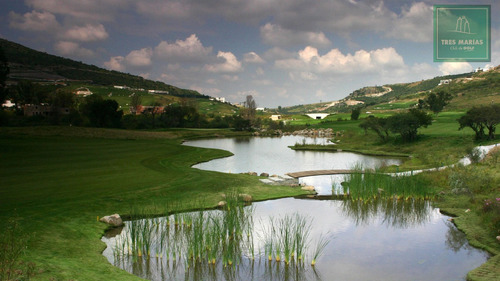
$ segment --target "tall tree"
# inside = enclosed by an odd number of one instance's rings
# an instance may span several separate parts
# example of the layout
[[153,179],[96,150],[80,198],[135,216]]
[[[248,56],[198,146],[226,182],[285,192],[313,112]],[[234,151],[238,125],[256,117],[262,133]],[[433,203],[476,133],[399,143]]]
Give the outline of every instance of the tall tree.
[[441,91],[436,94],[435,93],[431,93],[423,100],[419,100],[418,104],[419,108],[426,108],[430,110],[436,114],[442,111],[444,108],[451,100],[453,98],[452,95],[446,92],[442,91]]
[[250,121],[251,122],[255,119],[256,109],[256,103],[252,95],[247,95],[246,97],[245,106],[242,116],[243,118]]
[[8,65],[8,63],[2,48],[0,46],[0,111],[2,107],[1,104],[3,104],[7,98],[6,80],[10,71]]
[[357,107],[353,109],[352,108],[351,115],[351,120],[358,120],[359,117],[361,113],[361,107]]
[[131,98],[130,105],[131,107],[131,111],[134,115],[135,114],[138,112],[142,102],[142,97],[139,95],[135,93],[133,93]]

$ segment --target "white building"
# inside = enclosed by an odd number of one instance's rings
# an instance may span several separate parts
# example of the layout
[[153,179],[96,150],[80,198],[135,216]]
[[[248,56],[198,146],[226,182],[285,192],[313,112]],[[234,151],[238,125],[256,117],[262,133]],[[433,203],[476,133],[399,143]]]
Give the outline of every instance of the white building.
[[271,115],[271,120],[276,121],[281,120],[282,116],[280,115]]
[[323,113],[312,113],[308,114],[305,114],[308,116],[313,119],[322,119],[326,118],[329,114]]

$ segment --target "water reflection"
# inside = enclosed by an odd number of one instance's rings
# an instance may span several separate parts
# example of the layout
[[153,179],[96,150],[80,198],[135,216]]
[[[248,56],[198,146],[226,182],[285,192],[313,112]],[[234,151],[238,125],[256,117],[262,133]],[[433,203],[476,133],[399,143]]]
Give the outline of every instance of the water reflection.
[[[112,249],[118,236],[103,239],[109,246],[104,253],[111,263],[136,275],[149,280],[330,280],[408,280],[408,275],[414,280],[464,280],[467,272],[485,262],[488,257],[486,253],[469,246],[465,237],[452,223],[427,201],[381,200],[368,203],[351,200],[331,200],[332,195],[319,197],[324,200],[290,198],[254,203],[253,205],[255,248],[255,259],[252,259],[244,238],[240,247],[241,258],[230,266],[225,266],[219,258],[214,265],[205,260],[194,263],[182,258],[165,255],[158,257],[152,254],[150,258],[133,256],[114,256]],[[311,240],[313,241],[323,233],[329,233],[331,240],[315,267],[311,267],[309,262],[297,263],[296,258],[287,266],[284,262],[268,261],[265,252],[265,241],[258,240],[263,229],[268,229],[270,216],[276,219],[299,212],[303,216],[311,219]],[[121,235],[125,235],[131,222],[127,223]],[[174,248],[170,238],[167,247]]]
[[332,169],[349,169],[359,163],[363,163],[363,167],[370,168],[374,168],[386,165],[397,165],[401,163],[401,159],[391,159],[362,155],[346,152],[329,152],[295,151],[287,147],[300,143],[306,143],[327,144],[330,142],[325,138],[308,138],[296,136],[285,136],[281,137],[226,138],[186,141],[185,145],[209,148],[214,148],[227,150],[233,153],[233,156],[202,163],[192,166],[200,169],[231,173],[241,173],[250,172],[265,173],[281,175],[292,172],[311,170]]
[[349,198],[347,198],[342,201],[342,211],[345,216],[349,218],[358,225],[373,223],[375,219],[381,219],[382,224],[396,228],[408,228],[427,223],[430,219],[429,214],[431,213],[432,209],[430,202],[422,200],[400,200],[380,198],[376,198],[368,201],[366,200],[356,200]]

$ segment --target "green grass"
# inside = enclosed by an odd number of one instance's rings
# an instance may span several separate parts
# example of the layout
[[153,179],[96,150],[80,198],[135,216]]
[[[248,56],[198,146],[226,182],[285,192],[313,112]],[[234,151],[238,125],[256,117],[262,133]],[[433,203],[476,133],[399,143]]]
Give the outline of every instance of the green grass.
[[180,145],[180,140],[188,135],[207,136],[226,132],[209,130],[205,131],[140,132],[116,130],[47,127],[43,128],[0,128],[0,142],[1,148],[0,174],[2,181],[0,188],[0,228],[11,217],[17,215],[25,233],[32,236],[32,242],[23,259],[36,264],[36,279],[123,280],[138,279],[110,265],[100,253],[105,248],[100,238],[106,228],[104,224],[97,221],[98,217],[115,213],[128,214],[132,204],[148,207],[151,213],[161,214],[169,210],[168,202],[190,202],[194,198],[203,198],[204,207],[216,206],[221,194],[231,188],[238,188],[242,192],[250,194],[257,200],[302,194],[300,190],[287,187],[272,187],[264,185],[255,177],[247,175],[226,174],[189,168],[193,163],[230,155],[226,151],[197,148]]

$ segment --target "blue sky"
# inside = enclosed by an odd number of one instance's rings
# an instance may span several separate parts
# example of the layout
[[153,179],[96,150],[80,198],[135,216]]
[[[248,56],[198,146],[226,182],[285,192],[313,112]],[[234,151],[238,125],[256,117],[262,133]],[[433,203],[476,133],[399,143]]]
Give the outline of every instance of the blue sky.
[[[260,107],[288,106],[341,99],[358,88],[389,83],[418,81],[440,75],[467,72],[479,67],[500,65],[500,5],[494,1],[441,1],[437,3],[428,1],[358,0],[140,0],[0,0],[0,37],[43,51],[106,68],[143,76],[149,79],[158,80],[183,88],[193,89],[210,96],[223,97],[232,102],[244,102],[246,95],[252,95]],[[432,8],[434,4],[491,4],[492,29],[491,62],[475,63],[433,63],[432,24]]]

